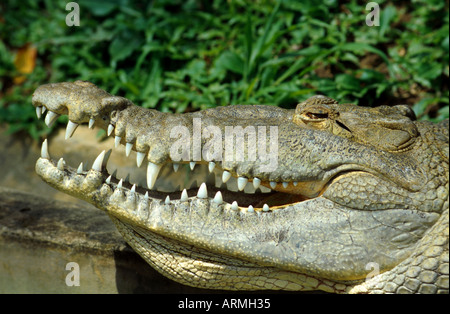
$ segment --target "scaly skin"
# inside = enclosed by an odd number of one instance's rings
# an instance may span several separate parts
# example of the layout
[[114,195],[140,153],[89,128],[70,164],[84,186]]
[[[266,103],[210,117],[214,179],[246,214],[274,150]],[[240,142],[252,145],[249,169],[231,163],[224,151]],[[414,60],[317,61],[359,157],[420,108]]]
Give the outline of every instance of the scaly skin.
[[[147,157],[147,187],[137,187],[109,175],[106,170],[107,154],[102,151],[90,171],[71,169],[61,160],[57,163],[51,160],[44,141],[41,158],[36,162],[36,172],[49,184],[59,190],[91,203],[108,214],[129,244],[152,266],[166,276],[181,283],[201,288],[239,290],[320,290],[341,293],[448,293],[448,181],[448,120],[436,125],[426,122],[418,122],[409,108],[405,106],[366,108],[343,104],[322,96],[313,97],[298,105],[294,111],[268,106],[230,106],[183,114],[170,114],[142,108],[121,97],[112,96],[91,83],[78,81],[73,83],[46,84],[38,88],[33,95],[33,104],[40,116],[43,107],[57,114],[67,114],[70,121],[67,133],[69,138],[78,124],[90,122],[108,131],[120,143],[138,152],[138,164]],[[271,188],[272,193],[256,193],[232,192],[202,183],[196,196],[190,191],[166,193],[158,192],[156,179],[161,166],[190,161],[207,164],[217,172],[238,178],[239,189],[244,189],[245,184]],[[235,145],[244,144],[244,153],[230,154],[230,130],[239,131],[240,126],[248,135],[239,139]],[[207,154],[197,148],[212,148]],[[45,120],[50,125],[52,118],[51,113]]]

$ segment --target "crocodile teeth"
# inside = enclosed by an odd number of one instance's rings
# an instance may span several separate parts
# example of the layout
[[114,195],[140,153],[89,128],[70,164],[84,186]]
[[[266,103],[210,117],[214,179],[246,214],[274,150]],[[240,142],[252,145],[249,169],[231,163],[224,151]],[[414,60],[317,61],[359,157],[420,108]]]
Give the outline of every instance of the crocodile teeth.
[[266,204],[264,204],[262,209],[264,212],[268,212],[270,209],[268,205]]
[[254,178],[253,181],[253,185],[256,190],[260,185],[261,181],[259,178]]
[[123,180],[121,178],[117,186],[117,189],[121,189],[123,184]]
[[244,177],[238,177],[237,181],[238,189],[239,191],[243,191],[248,181],[248,179]]
[[45,124],[49,127],[51,127],[56,120],[60,115],[53,112],[49,110],[45,118]]
[[93,129],[94,123],[95,123],[95,119],[94,118],[90,118],[88,126],[89,129]]
[[105,150],[103,150],[99,155],[94,162],[92,166],[92,169],[97,171],[101,171],[103,162],[105,155]]
[[39,120],[41,118],[42,114],[42,106],[37,106],[36,109],[36,114]]
[[236,201],[233,201],[232,205],[231,203],[231,209],[234,210],[238,210],[239,209],[238,205]]
[[111,155],[112,151],[112,149],[108,149],[110,150],[106,151],[105,156],[103,162],[102,166],[103,164],[103,167],[107,168],[106,167],[107,163]]
[[206,185],[205,183],[202,183],[198,191],[197,196],[199,198],[204,199],[208,198],[207,190]]
[[126,146],[126,156],[128,157],[130,154],[131,150],[133,146],[133,145],[132,143],[128,143],[127,141]]
[[48,159],[50,159],[50,156],[48,150],[48,144],[47,139],[45,139],[42,144],[41,151],[41,158]]
[[83,170],[83,163],[82,161],[77,169],[77,174],[82,174]]
[[115,144],[115,148],[117,148],[119,145],[121,141],[121,137],[117,136],[115,136],[115,141],[114,139]]
[[111,135],[113,130],[114,130],[114,126],[111,124],[109,124],[107,131],[107,135],[110,136]]
[[251,205],[249,205],[247,211],[248,212],[254,212],[254,207]]
[[57,168],[62,171],[64,171],[65,166],[65,162],[63,158],[60,158],[57,164]]
[[188,201],[188,195],[186,189],[183,189],[182,193],[181,194],[180,201],[184,202],[187,201]]
[[168,194],[165,200],[165,204],[168,205],[170,204],[170,198]]
[[145,153],[139,152],[137,152],[137,157],[136,155],[137,161],[137,167],[140,167],[145,157]]
[[223,199],[222,195],[220,191],[218,191],[215,196],[213,200],[213,202],[219,205],[223,203]]
[[180,164],[177,163],[173,163],[173,168],[174,172],[177,172],[179,168]]
[[215,163],[213,162],[209,162],[208,167],[210,173],[213,172],[213,171],[215,167]]
[[70,138],[73,134],[78,126],[78,124],[73,122],[69,120],[66,130],[65,137],[66,140]]
[[148,189],[152,189],[155,183],[160,170],[161,170],[162,166],[163,165],[158,165],[151,162],[148,162],[147,173],[147,183]]
[[226,183],[231,177],[231,173],[225,170],[224,172],[223,170],[222,179],[223,183]]
[[269,184],[272,189],[275,189],[277,185],[277,182],[275,182],[271,181]]
[[285,189],[286,188],[288,187],[288,182],[283,182],[282,185]]
[[192,161],[189,163],[191,171],[193,171],[195,167],[196,163],[195,161]]
[[112,175],[110,175],[105,181],[106,184],[110,184],[111,183]]

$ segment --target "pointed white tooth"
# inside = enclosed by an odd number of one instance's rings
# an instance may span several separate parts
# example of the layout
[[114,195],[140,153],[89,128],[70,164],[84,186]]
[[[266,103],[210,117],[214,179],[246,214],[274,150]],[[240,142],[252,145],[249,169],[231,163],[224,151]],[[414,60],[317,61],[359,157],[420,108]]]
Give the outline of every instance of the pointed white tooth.
[[121,178],[117,186],[118,189],[122,188],[123,182],[123,181]]
[[102,165],[105,169],[106,167],[112,152],[112,149],[108,149],[110,150],[106,151],[104,159]]
[[288,187],[288,182],[283,182],[282,185],[285,189],[286,188]]
[[46,111],[48,109],[44,106],[42,106],[42,113],[43,115]]
[[126,156],[128,157],[130,153],[133,146],[133,145],[132,143],[128,143],[127,141],[126,146]]
[[93,127],[95,123],[95,119],[91,117],[89,121],[88,127],[89,129],[93,129]]
[[249,205],[247,211],[248,212],[254,212],[254,207],[251,205]]
[[109,124],[107,131],[107,135],[110,136],[111,135],[113,130],[114,130],[114,126],[111,124]]
[[57,164],[57,168],[62,171],[64,170],[65,162],[63,159],[64,158],[60,158]]
[[188,195],[186,189],[183,189],[180,199],[180,201],[188,201]]
[[97,171],[101,171],[104,157],[105,157],[105,150],[103,150],[99,155],[94,162],[92,166],[92,169]]
[[37,106],[36,109],[36,114],[39,120],[41,118],[42,114],[42,106]]
[[196,163],[195,161],[192,161],[189,163],[191,171],[193,171],[195,167]]
[[213,162],[209,162],[208,167],[210,173],[213,172],[213,171],[215,167],[215,163]]
[[179,168],[180,164],[177,163],[173,163],[173,168],[174,172],[177,172]]
[[83,170],[83,163],[81,162],[77,170],[77,174],[82,174]]
[[265,212],[269,211],[270,209],[268,205],[266,204],[264,204],[262,210]]
[[170,204],[170,198],[168,194],[165,200],[165,204],[168,205]]
[[297,186],[298,184],[297,180],[296,182],[295,180],[293,183],[294,186]]
[[135,193],[136,187],[136,186],[134,183],[130,191],[131,193]]
[[65,137],[66,140],[71,137],[78,126],[78,124],[73,122],[69,120],[66,130]]
[[137,167],[140,167],[145,157],[145,153],[139,152],[137,152]]
[[218,191],[215,196],[213,200],[213,202],[219,205],[223,203],[223,199],[222,195],[220,191]]
[[50,159],[50,156],[48,150],[48,144],[47,139],[45,139],[42,144],[41,151],[41,158]]
[[260,185],[261,181],[259,178],[258,178],[253,178],[253,185],[256,190]]
[[207,188],[205,183],[202,183],[198,191],[197,196],[199,198],[204,199],[208,198],[207,189]]
[[117,136],[115,136],[115,147],[116,149],[119,145],[121,141],[121,137]]
[[110,184],[111,182],[112,176],[110,175],[105,181],[106,184]]
[[162,165],[158,165],[151,162],[148,162],[147,173],[147,187],[148,189],[152,189],[155,183],[160,170],[162,167]]
[[53,112],[49,110],[45,118],[45,124],[49,127],[51,127],[56,120],[60,115]]
[[277,182],[270,181],[272,182],[269,183],[271,188],[274,189],[276,188],[277,184]]
[[238,177],[237,181],[238,189],[239,191],[243,191],[248,181],[248,179],[244,177]]
[[234,210],[238,210],[239,209],[238,205],[236,201],[233,201],[232,205],[231,203],[231,209]]
[[224,172],[223,170],[222,179],[223,183],[226,183],[231,177],[231,173],[225,170]]
[[144,196],[145,201],[148,201],[149,199],[148,191],[147,191]]

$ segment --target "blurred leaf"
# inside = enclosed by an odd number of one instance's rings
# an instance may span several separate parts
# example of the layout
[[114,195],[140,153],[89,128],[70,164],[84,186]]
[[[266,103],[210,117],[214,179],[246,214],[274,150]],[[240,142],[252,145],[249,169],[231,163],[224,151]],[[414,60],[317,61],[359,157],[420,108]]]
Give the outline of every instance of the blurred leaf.
[[123,31],[119,36],[114,39],[109,47],[109,53],[111,57],[111,61],[114,62],[120,61],[128,57],[136,50],[141,46],[142,40],[134,35],[131,31]]
[[244,65],[244,60],[237,54],[233,52],[229,51],[226,51],[220,55],[216,61],[215,63],[215,67],[231,71],[235,73],[243,75]]
[[[22,74],[30,74],[34,69],[36,64],[36,60],[37,50],[32,44],[28,43],[26,45],[20,48],[17,52],[14,60],[14,64],[18,72]],[[14,77],[14,84],[20,84],[24,82],[27,77],[23,75]]]

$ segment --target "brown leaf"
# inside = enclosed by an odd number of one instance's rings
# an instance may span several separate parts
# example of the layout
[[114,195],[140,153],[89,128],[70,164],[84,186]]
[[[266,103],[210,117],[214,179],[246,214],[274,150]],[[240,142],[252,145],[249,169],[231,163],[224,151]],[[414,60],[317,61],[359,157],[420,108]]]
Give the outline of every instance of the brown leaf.
[[[35,67],[36,63],[37,50],[32,44],[28,43],[23,46],[24,47],[19,48],[17,52],[14,60],[14,64],[19,73],[28,74],[32,73]],[[24,75],[20,75],[13,78],[14,84],[20,84],[24,82],[27,76]]]

